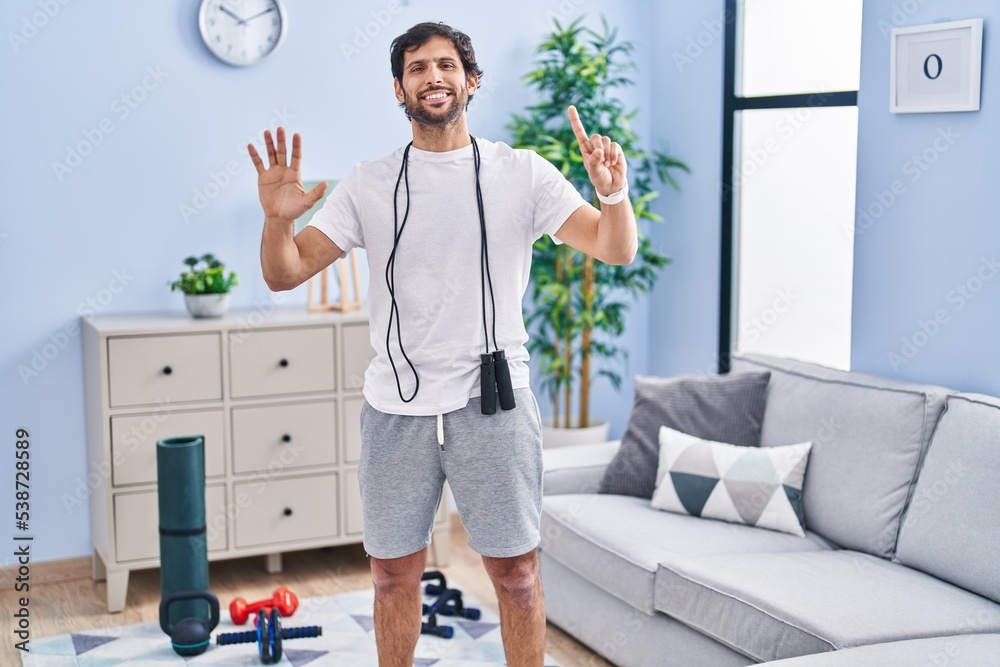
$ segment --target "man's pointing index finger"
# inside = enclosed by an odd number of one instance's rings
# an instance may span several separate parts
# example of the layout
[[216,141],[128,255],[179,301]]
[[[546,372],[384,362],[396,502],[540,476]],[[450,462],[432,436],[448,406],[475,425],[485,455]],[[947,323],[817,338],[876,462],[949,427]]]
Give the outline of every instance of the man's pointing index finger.
[[575,135],[582,150],[589,153],[591,150],[591,145],[587,135],[584,129],[577,110],[575,106],[571,105],[568,109],[568,113],[571,125]]

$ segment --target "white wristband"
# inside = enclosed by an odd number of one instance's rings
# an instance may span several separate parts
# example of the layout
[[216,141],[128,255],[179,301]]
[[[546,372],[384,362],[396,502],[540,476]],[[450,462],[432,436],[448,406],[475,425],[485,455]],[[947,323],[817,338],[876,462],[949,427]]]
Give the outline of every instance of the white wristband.
[[607,196],[602,195],[594,189],[599,201],[605,204],[613,205],[619,203],[625,199],[628,192],[628,185],[627,182],[622,189]]

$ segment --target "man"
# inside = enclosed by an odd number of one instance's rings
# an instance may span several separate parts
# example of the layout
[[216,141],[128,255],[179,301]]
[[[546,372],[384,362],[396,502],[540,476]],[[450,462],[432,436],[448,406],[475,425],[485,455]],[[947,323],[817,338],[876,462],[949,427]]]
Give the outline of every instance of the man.
[[[630,264],[637,250],[637,229],[626,185],[626,163],[620,147],[606,136],[587,137],[574,106],[567,109],[592,183],[604,202],[599,210],[588,204],[554,166],[532,152],[469,136],[466,111],[482,75],[468,36],[444,24],[420,23],[394,40],[390,51],[395,94],[412,126],[412,144],[381,159],[357,163],[299,235],[292,223],[325,194],[325,182],[307,193],[300,180],[301,138],[293,134],[291,163],[286,165],[285,130],[277,127],[277,144],[264,132],[270,166],[266,169],[252,144],[247,147],[258,173],[259,194],[265,217],[261,254],[263,277],[273,291],[293,289],[355,247],[365,247],[371,269],[368,294],[372,344],[377,354],[366,371],[361,419],[362,449],[359,467],[365,548],[370,557],[375,593],[375,632],[380,667],[412,666],[421,625],[421,579],[443,483],[447,478],[472,549],[479,552],[499,598],[502,640],[509,666],[541,667],[545,648],[545,613],[537,559],[542,490],[541,418],[529,384],[521,301],[528,282],[532,243],[544,233],[608,264]],[[504,403],[500,365],[507,367],[515,406],[488,413],[496,390]],[[492,351],[503,350],[506,362],[498,362],[496,384],[488,384],[479,366],[489,358]]]

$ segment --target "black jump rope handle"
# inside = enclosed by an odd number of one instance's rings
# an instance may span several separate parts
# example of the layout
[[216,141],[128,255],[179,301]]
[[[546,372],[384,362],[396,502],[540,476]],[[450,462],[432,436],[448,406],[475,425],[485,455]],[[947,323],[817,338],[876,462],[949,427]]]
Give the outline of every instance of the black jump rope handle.
[[507,361],[503,350],[497,350],[492,353],[481,354],[481,410],[482,414],[490,415],[495,414],[498,400],[502,409],[507,410],[513,409],[516,405]]
[[494,370],[501,410],[512,410],[515,406],[515,402],[511,379],[505,354],[503,350],[496,350],[492,353],[494,358]]
[[487,415],[495,414],[496,410],[497,397],[494,356],[489,353],[481,354],[481,413]]

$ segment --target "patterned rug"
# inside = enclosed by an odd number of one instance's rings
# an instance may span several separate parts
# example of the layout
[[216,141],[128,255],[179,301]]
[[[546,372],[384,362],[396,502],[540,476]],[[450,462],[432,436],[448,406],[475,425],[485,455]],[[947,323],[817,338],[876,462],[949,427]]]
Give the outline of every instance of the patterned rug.
[[[230,620],[226,602],[220,600],[222,620],[212,634],[212,643],[204,654],[186,659],[175,654],[157,621],[30,639],[30,653],[19,652],[25,667],[163,667],[167,665],[261,665],[255,644],[220,646],[215,643],[217,633],[252,630],[252,621],[237,627]],[[342,594],[303,599],[293,615],[282,620],[283,627],[322,626],[322,637],[288,640],[282,643],[283,655],[279,665],[319,667],[377,667],[377,654],[373,626],[374,588]],[[421,633],[417,644],[415,667],[494,667],[505,664],[498,615],[465,591],[460,584],[448,582],[463,592],[463,605],[481,610],[479,621],[437,616],[437,624],[453,626],[455,632],[450,640]],[[558,663],[546,656],[545,667],[558,667]],[[431,605],[436,597],[424,595],[424,602]]]

